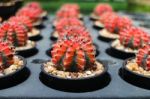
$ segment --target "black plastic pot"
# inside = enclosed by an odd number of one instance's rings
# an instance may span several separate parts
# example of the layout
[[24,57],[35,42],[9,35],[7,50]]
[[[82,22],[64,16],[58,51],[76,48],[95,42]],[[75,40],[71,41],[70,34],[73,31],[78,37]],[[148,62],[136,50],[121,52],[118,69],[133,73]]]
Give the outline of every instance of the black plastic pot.
[[44,11],[41,16],[42,20],[47,20],[48,19],[47,15],[48,17],[48,12],[46,11]]
[[10,16],[15,15],[15,3],[13,2],[8,2],[11,4],[8,5],[4,3],[0,3],[0,16],[5,20],[9,18]]
[[101,85],[101,88],[106,87],[104,86],[108,85],[109,81],[110,81],[110,77],[107,72],[108,68],[105,64],[103,64],[104,66],[104,70],[101,74],[94,76],[85,78],[71,79],[67,78],[63,78],[53,75],[52,75],[48,73],[44,70],[44,66],[42,64],[41,69],[41,71],[40,78],[43,83],[50,87],[52,87],[58,90],[71,91],[76,91],[80,92],[84,91],[88,91],[91,90],[88,88],[92,88],[90,89],[94,88],[93,91],[96,87],[98,89]]
[[43,21],[44,20],[41,19],[37,20],[37,21],[33,23],[33,26],[38,29],[40,29],[44,28]]
[[145,21],[145,22],[140,23],[140,27],[141,26],[145,28],[150,28],[150,24],[149,21]]
[[115,40],[117,38],[113,38],[105,37],[101,35],[100,34],[101,30],[99,33],[98,39],[103,41],[108,42]]
[[104,28],[104,26],[96,24],[96,22],[94,22],[93,27],[96,29],[100,30]]
[[58,39],[58,37],[54,36],[53,33],[51,33],[50,40],[55,41],[59,40]]
[[29,57],[36,55],[38,53],[38,49],[36,48],[32,48],[32,49],[21,51],[17,51],[17,55],[20,55],[26,58]]
[[24,57],[30,57],[38,53],[38,48],[37,50],[36,46],[33,46],[32,48],[21,50],[16,51],[17,55],[20,55]]
[[81,14],[80,13],[79,18],[82,22],[84,18],[84,16],[85,15]]
[[89,20],[95,21],[99,19],[99,18],[94,17],[92,14],[91,14],[89,18],[91,19]]
[[110,42],[116,39],[111,38],[108,38],[100,35],[99,34],[98,39],[106,42]]
[[0,89],[2,89],[14,86],[22,82],[27,79],[30,74],[30,72],[26,67],[27,61],[21,56],[15,55],[18,57],[22,60],[23,60],[23,64],[24,63],[22,67],[14,72],[0,77]]
[[15,10],[18,11],[19,9],[20,8],[21,8],[23,4],[23,0],[14,0],[15,4]]
[[141,74],[136,73],[130,70],[126,67],[127,61],[134,59],[136,58],[134,57],[126,59],[123,63],[123,65],[120,71],[120,76],[125,80],[130,83],[139,87],[146,88],[146,89],[150,89],[150,83],[149,85],[150,81],[150,77],[146,76],[145,76]]
[[29,37],[29,40],[34,41],[38,41],[42,39],[43,37],[40,35],[36,35],[38,36]]
[[110,48],[106,49],[106,53],[114,57],[122,59],[126,59],[132,57],[136,56],[135,55],[135,53],[127,52],[117,49],[111,46],[112,42],[110,44]]

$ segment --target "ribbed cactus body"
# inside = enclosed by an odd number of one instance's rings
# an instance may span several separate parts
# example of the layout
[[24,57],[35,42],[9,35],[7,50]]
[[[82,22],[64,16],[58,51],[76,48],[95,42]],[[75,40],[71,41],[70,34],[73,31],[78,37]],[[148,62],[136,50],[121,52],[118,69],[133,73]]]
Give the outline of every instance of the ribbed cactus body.
[[52,53],[52,62],[59,68],[66,70],[73,71],[80,71],[84,70],[89,67],[94,66],[95,60],[95,49],[91,42],[87,40],[86,42],[82,41],[80,42],[75,39],[73,40],[64,40],[58,41],[55,45],[54,43],[53,49],[51,53]]
[[108,12],[112,12],[113,11],[112,7],[108,4],[98,4],[94,10],[94,14],[98,15],[96,16],[101,16],[103,13]]
[[81,26],[70,26],[65,29],[64,30],[64,31],[59,33],[59,37],[62,38],[66,37],[64,38],[71,38],[69,39],[76,37],[83,36],[83,37],[91,39],[91,37],[89,33],[85,27]]
[[117,33],[121,33],[119,32],[126,28],[131,26],[132,24],[131,20],[125,17],[115,16],[110,17],[107,21],[106,21],[104,25],[105,25],[105,27],[109,32],[119,34]]
[[29,17],[32,21],[32,22],[36,22],[39,18],[41,13],[42,12],[37,9],[32,8],[28,7],[25,7],[21,9],[17,12],[17,14],[15,15],[20,16],[25,16]]
[[78,18],[80,13],[79,9],[80,9],[78,5],[76,4],[65,4],[57,11],[56,16],[58,19],[61,18]]
[[27,31],[31,31],[32,27],[33,29],[32,22],[29,18],[30,17],[24,16],[14,16],[10,18],[9,21],[12,22],[19,22],[19,23],[24,25],[27,30]]
[[136,56],[136,60],[139,65],[140,66],[144,68],[146,70],[150,70],[150,45],[147,45],[143,47],[144,48],[139,49],[139,51],[137,55]]
[[149,41],[150,43],[150,35],[147,34],[149,33],[144,32],[142,29],[134,27],[127,27],[129,28],[125,29],[121,32],[120,33],[120,39],[119,37],[121,44],[125,46],[133,49],[137,49],[142,47],[147,44],[148,44]]
[[117,16],[117,14],[113,12],[106,12],[102,14],[99,20],[100,22],[104,24],[108,21],[109,21],[110,18]]
[[4,69],[5,68],[6,68],[12,64],[13,64],[13,60],[14,50],[12,46],[9,46],[11,45],[7,42],[4,42],[0,41],[0,70]]
[[78,19],[76,18],[63,18],[59,20],[56,25],[56,31],[59,32],[63,32],[63,30],[70,26],[83,26],[82,22]]
[[17,47],[18,46],[22,46],[26,45],[28,37],[27,35],[27,31],[24,26],[18,23],[12,22],[6,22],[8,23],[3,23],[0,28],[0,38],[3,40],[7,40],[13,44],[13,45]]

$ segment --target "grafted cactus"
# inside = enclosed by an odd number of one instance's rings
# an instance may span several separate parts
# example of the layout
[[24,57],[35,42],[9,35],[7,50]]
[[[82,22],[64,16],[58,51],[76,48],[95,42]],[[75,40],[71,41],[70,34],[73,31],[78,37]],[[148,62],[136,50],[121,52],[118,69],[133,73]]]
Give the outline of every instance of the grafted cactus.
[[16,47],[21,46],[25,46],[27,42],[28,38],[27,33],[27,31],[24,26],[20,24],[17,22],[6,22],[2,24],[0,28],[0,37],[2,40],[6,40],[10,42]]
[[112,7],[108,4],[102,3],[104,4],[98,4],[94,10],[94,14],[98,16],[101,16],[103,13],[108,12],[113,12],[113,11]]
[[74,38],[73,40],[65,39],[67,40],[62,40],[58,41],[55,45],[54,43],[53,50],[51,51],[52,55],[52,61],[55,65],[58,68],[63,70],[72,71],[82,71],[89,67],[94,66],[95,60],[95,48],[92,43],[89,39],[85,39],[78,37],[80,38]]
[[138,54],[136,56],[136,61],[138,64],[138,65],[142,67],[146,70],[150,70],[150,45],[147,45],[143,47],[144,48],[139,49]]
[[132,25],[132,21],[128,18],[126,17],[114,16],[112,17],[111,17],[106,21],[104,25],[105,25],[105,27],[109,32],[119,34],[117,33],[121,33],[119,32],[126,28],[131,26]]
[[150,35],[147,34],[149,33],[144,32],[142,29],[134,27],[128,27],[128,28],[123,30],[123,31],[120,32],[120,36],[119,41],[120,39],[121,44],[127,47],[134,49],[138,49],[144,46],[145,45],[147,45],[150,41]]
[[0,41],[0,71],[1,71],[6,68],[10,66],[12,63],[13,65],[14,48],[9,44],[11,43]]

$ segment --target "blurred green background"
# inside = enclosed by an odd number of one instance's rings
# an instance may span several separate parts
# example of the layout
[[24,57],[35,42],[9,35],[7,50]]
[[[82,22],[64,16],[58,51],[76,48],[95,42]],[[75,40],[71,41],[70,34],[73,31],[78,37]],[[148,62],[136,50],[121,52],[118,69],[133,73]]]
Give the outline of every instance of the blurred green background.
[[136,12],[149,12],[150,10],[150,0],[24,0],[24,4],[25,3],[33,1],[37,1],[40,2],[42,6],[45,10],[49,11],[49,13],[54,14],[59,8],[62,4],[67,3],[77,3],[79,4],[81,8],[81,12],[85,14],[90,14],[93,10],[95,6],[99,3],[109,3],[113,7],[115,11],[121,11]]

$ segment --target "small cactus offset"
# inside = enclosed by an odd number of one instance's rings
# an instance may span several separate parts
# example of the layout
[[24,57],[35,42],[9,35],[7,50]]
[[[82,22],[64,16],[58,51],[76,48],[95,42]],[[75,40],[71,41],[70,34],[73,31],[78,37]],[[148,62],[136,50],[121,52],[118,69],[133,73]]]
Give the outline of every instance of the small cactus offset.
[[113,11],[112,7],[108,4],[98,4],[94,10],[94,14],[98,16],[101,16],[103,13],[108,12],[113,12]]
[[142,67],[146,70],[150,70],[150,44],[147,45],[140,49],[139,50],[136,56],[136,61],[138,64],[138,65]]
[[64,18],[60,19],[56,25],[56,31],[59,32],[63,32],[63,30],[70,26],[83,26],[83,24],[79,19],[75,18]]
[[10,18],[9,21],[12,22],[18,22],[24,25],[28,32],[29,31],[31,30],[33,26],[32,25],[32,21],[28,18],[30,17],[24,16],[14,16]]
[[104,25],[105,25],[105,27],[109,32],[118,34],[119,32],[126,28],[131,26],[132,25],[132,21],[128,18],[126,17],[114,16],[110,18],[108,18],[110,19],[106,21]]
[[53,50],[51,51],[52,55],[52,61],[56,67],[56,68],[68,71],[82,71],[88,68],[92,68],[95,64],[95,48],[90,40],[87,39],[87,40],[80,38],[76,38],[71,40],[70,39],[62,40],[58,41],[55,45],[54,43]]
[[3,23],[0,27],[0,39],[9,41],[10,42],[16,47],[21,46],[25,46],[27,42],[28,38],[27,33],[27,31],[24,26],[16,22],[7,22]]
[[1,71],[6,68],[10,66],[12,63],[13,65],[13,58],[15,51],[14,53],[14,48],[10,45],[11,44],[5,41],[4,43],[1,39],[0,44],[0,71]]
[[128,47],[134,49],[138,49],[142,47],[147,44],[148,44],[149,41],[150,43],[150,35],[147,35],[149,34],[145,32],[141,29],[136,27],[128,27],[128,28],[123,30],[123,31],[120,32],[120,38],[119,39],[121,44],[125,46],[126,47]]

